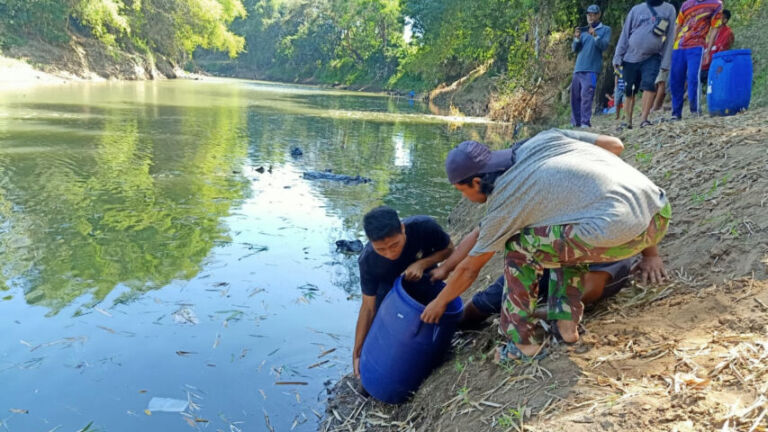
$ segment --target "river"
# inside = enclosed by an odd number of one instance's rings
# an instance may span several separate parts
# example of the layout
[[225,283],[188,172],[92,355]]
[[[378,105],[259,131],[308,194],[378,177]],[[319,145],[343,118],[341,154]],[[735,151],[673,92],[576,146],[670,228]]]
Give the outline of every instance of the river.
[[[356,257],[335,252],[337,239],[365,239],[360,220],[367,210],[382,203],[395,207],[402,215],[431,214],[443,224],[459,196],[445,180],[443,161],[450,148],[464,139],[483,139],[489,133],[482,121],[447,119],[429,114],[425,105],[402,98],[237,80],[82,83],[0,92],[0,315],[3,325],[0,335],[0,431],[164,431],[197,429],[215,431],[316,430],[329,386],[351,370],[351,346],[360,298]],[[341,174],[370,176],[371,184],[351,185],[302,179],[303,171],[329,169]],[[165,412],[149,409],[153,398],[173,399]],[[290,148],[301,147],[304,155],[292,158]]]

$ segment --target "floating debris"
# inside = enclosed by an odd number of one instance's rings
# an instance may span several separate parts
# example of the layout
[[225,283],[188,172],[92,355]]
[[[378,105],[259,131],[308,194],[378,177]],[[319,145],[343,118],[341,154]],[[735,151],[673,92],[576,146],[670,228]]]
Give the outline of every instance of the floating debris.
[[329,360],[325,360],[318,362],[308,366],[308,369],[312,369],[323,365],[329,362]]
[[172,314],[173,319],[175,323],[180,324],[190,324],[195,325],[199,323],[199,321],[193,310],[188,307],[184,306],[179,309]]
[[103,315],[108,317],[112,317],[112,314],[103,309],[98,307],[94,307],[94,311],[95,310]]
[[318,358],[321,358],[327,355],[336,351],[338,349],[336,348],[332,348],[321,352],[318,356]]
[[185,400],[169,398],[153,397],[149,402],[147,409],[147,411],[154,412],[181,412],[187,409],[189,405],[189,401]]

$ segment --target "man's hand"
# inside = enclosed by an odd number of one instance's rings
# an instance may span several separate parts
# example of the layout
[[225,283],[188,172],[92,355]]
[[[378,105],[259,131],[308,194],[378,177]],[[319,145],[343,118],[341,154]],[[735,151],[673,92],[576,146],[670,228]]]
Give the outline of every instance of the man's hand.
[[576,28],[574,33],[574,37],[575,39],[579,39],[581,34],[581,30],[578,28]]
[[447,266],[440,266],[430,272],[430,283],[434,283],[437,281],[443,281],[447,279],[450,273],[447,269]]
[[426,307],[424,311],[421,315],[421,320],[426,323],[437,324],[444,313],[447,305],[443,303],[437,299],[433,299]]
[[356,378],[360,379],[360,374],[359,367],[360,359],[359,355],[355,354],[353,354],[353,368],[354,374]]
[[640,273],[642,282],[659,283],[663,282],[668,276],[662,260],[659,256],[643,256],[642,260],[636,267],[635,271]]
[[424,269],[421,260],[411,263],[403,273],[405,280],[410,281],[417,281],[421,279],[423,275]]
[[591,26],[593,25],[589,25],[588,28],[588,32],[591,36],[596,37],[596,33],[594,28]]

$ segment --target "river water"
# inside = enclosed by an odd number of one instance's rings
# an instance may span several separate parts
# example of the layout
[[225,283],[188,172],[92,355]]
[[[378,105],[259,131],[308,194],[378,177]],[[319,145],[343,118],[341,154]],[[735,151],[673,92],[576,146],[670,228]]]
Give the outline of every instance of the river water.
[[[335,252],[337,239],[364,239],[360,219],[367,210],[382,203],[393,206],[404,216],[429,213],[443,223],[459,196],[446,182],[442,164],[449,149],[463,139],[483,139],[488,133],[483,122],[458,122],[428,114],[426,106],[402,98],[243,81],[190,81],[88,83],[0,92],[0,320],[0,431],[164,431],[197,429],[215,431],[316,430],[328,388],[351,369],[351,344],[360,300],[356,257]],[[371,184],[354,185],[302,179],[304,170],[326,170],[372,178]],[[173,399],[165,413],[150,405],[153,398]],[[296,159],[289,152],[296,145],[305,153]]]

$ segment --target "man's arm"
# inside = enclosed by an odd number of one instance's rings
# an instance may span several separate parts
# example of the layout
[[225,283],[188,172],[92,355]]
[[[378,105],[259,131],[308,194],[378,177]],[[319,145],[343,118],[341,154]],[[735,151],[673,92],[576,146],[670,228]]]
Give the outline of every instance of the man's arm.
[[669,70],[671,66],[671,61],[672,51],[674,43],[676,26],[674,20],[670,20],[662,47],[662,60],[660,68],[664,70]]
[[355,375],[360,378],[359,363],[362,347],[376,312],[375,308],[376,296],[364,295],[361,297],[363,298],[359,313],[356,327],[354,348],[353,351],[353,370]]
[[431,302],[427,306],[421,316],[422,321],[429,323],[437,323],[440,319],[449,303],[469,288],[476,279],[484,265],[493,257],[494,252],[487,252],[480,255],[466,257],[456,268],[447,281],[446,285],[437,297]]
[[710,52],[719,28],[722,22],[722,4],[714,12],[710,22],[710,27],[707,36],[707,47],[706,52]]
[[632,13],[631,11],[625,20],[620,37],[617,43],[614,56],[612,62],[613,66],[621,66],[623,62],[623,58],[627,51],[629,43],[629,37],[630,29],[632,21]]
[[578,53],[581,49],[582,47],[582,43],[580,38],[581,34],[580,30],[578,28],[575,30],[574,39],[572,45],[572,50],[574,53]]
[[612,32],[611,28],[607,26],[603,26],[605,30],[602,35],[595,38],[595,43],[597,47],[602,53],[605,49],[609,46]]
[[479,234],[479,228],[476,228],[464,237],[446,260],[436,269],[432,271],[431,281],[442,280],[447,279],[449,275],[460,262],[469,255],[470,252],[477,242]]
[[561,129],[560,131],[564,136],[598,146],[618,156],[620,156],[624,149],[624,145],[620,139],[616,137],[605,135],[600,135],[589,132],[585,132],[576,130]]
[[453,243],[449,241],[449,243],[447,247],[432,254],[426,257],[416,261],[410,265],[408,267],[404,272],[405,279],[411,281],[418,280],[422,278],[424,270],[425,270],[448,258],[453,252],[454,248]]
[[618,156],[622,154],[624,147],[623,142],[619,138],[611,136],[605,135],[599,135],[594,144]]
[[657,246],[652,246],[642,250],[642,261],[637,265],[637,270],[641,275],[642,282],[661,283],[668,276],[661,258],[659,255],[659,251]]

